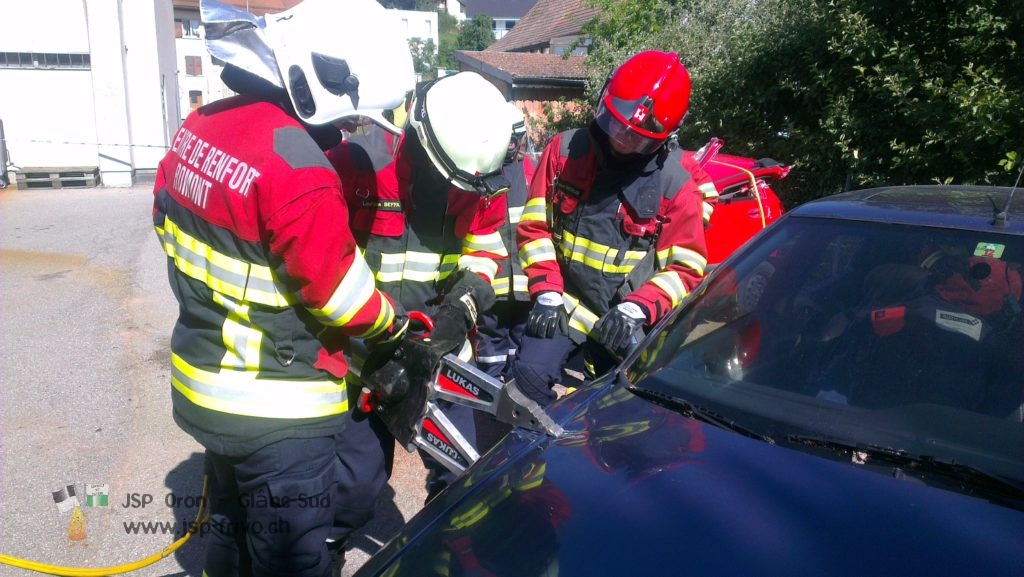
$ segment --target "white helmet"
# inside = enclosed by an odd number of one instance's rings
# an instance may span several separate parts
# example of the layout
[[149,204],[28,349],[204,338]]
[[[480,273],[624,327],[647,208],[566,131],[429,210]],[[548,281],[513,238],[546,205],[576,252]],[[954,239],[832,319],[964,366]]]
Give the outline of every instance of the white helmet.
[[381,111],[396,108],[415,83],[412,58],[406,39],[400,35],[397,20],[376,0],[304,0],[289,10],[256,18],[246,12],[213,0],[202,0],[201,8],[207,32],[207,44],[212,55],[257,75],[286,90],[297,114],[306,124],[323,125],[352,114],[375,116]]
[[436,169],[458,188],[490,196],[504,192],[508,186],[507,181],[502,175],[502,167],[511,135],[511,126],[508,120],[508,105],[498,89],[476,72],[466,71],[443,77],[418,90],[414,98],[409,124],[416,132],[420,142]]

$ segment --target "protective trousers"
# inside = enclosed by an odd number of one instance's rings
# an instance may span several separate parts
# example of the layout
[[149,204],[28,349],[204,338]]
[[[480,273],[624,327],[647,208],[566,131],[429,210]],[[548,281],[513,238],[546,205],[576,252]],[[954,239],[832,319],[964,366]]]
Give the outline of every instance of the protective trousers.
[[557,384],[565,384],[571,380],[564,371],[570,363],[570,356],[576,362],[572,364],[573,368],[583,369],[585,383],[613,368],[616,361],[605,348],[593,340],[588,338],[580,345],[567,336],[557,332],[552,338],[538,338],[523,334],[518,353],[514,361],[511,373],[519,389],[530,398],[545,407],[556,399],[556,393],[552,388]]
[[355,413],[343,432],[331,437],[284,439],[241,457],[229,457],[206,451],[209,482],[210,538],[204,572],[208,577],[254,576],[323,577],[330,575],[331,560],[326,547],[327,538],[342,541],[372,518],[376,498],[387,481],[393,454],[388,451],[393,445],[379,420]]
[[[528,301],[500,300],[487,312],[480,315],[474,340],[474,359],[477,366],[492,377],[505,380],[512,379],[512,366],[525,332],[525,327],[532,304]],[[474,418],[475,422],[477,450],[482,454],[487,451],[511,430],[511,426],[497,421],[493,416],[482,411],[475,411]]]

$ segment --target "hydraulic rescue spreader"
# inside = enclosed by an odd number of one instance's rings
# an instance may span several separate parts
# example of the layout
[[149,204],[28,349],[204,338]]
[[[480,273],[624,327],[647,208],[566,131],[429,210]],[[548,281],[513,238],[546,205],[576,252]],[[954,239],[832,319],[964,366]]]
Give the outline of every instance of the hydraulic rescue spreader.
[[350,378],[357,378],[363,385],[358,408],[365,412],[374,412],[381,418],[397,441],[410,452],[420,449],[435,458],[453,472],[461,473],[481,456],[445,415],[439,402],[444,401],[462,405],[491,414],[500,422],[556,437],[562,434],[562,427],[555,423],[542,407],[520,391],[513,380],[503,382],[477,369],[454,352],[460,343],[434,341],[429,338],[430,319],[420,313],[411,313],[419,322],[428,327],[427,331],[404,339],[389,361],[367,375],[362,374],[369,355],[365,343],[355,340],[349,354]]

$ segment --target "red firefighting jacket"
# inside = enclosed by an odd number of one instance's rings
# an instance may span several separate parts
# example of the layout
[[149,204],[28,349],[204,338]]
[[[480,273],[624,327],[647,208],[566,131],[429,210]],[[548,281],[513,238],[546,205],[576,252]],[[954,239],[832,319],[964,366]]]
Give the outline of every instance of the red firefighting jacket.
[[505,197],[484,198],[474,192],[467,192],[452,186],[439,175],[418,143],[414,133],[405,133],[393,160],[365,148],[357,141],[346,141],[331,151],[328,156],[341,178],[351,215],[350,225],[364,249],[366,260],[375,274],[378,287],[409,310],[418,310],[431,314],[436,310],[438,290],[452,273],[459,269],[467,269],[492,282],[501,265],[509,257],[498,233],[506,218]]
[[337,174],[303,126],[275,105],[238,95],[193,111],[174,137],[171,149],[160,163],[155,183],[154,226],[169,260],[169,281],[181,308],[171,341],[175,415],[180,425],[222,453],[287,436],[311,435],[310,429],[336,431],[339,415],[349,409],[345,378],[347,367],[341,349],[345,334],[368,339],[387,331],[395,317],[393,305],[374,285],[373,277],[348,228],[336,225],[349,219]]
[[[618,293],[633,269],[651,261],[650,272],[638,281],[629,276],[630,284],[639,286],[623,299],[640,305],[652,324],[681,302],[703,277],[708,260],[703,227],[710,215],[710,206],[718,194],[710,177],[678,150],[664,151],[635,170],[612,170],[602,161],[597,143],[586,128],[560,133],[546,147],[530,187],[530,195],[517,230],[519,255],[528,279],[531,297],[548,290],[563,293],[569,317],[570,336],[579,341],[589,333],[598,319],[622,299]],[[654,260],[643,260],[652,251]]]

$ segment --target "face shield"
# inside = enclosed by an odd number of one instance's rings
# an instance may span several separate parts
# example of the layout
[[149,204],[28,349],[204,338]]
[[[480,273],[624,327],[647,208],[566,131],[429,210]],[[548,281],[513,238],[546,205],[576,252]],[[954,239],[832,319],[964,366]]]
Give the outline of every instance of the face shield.
[[[624,115],[618,110],[614,114],[605,104],[606,100],[616,101],[618,99],[601,99],[595,119],[598,126],[609,138],[609,144],[613,151],[622,156],[639,155],[650,155],[657,151],[664,143],[666,139],[662,137],[656,137],[652,131],[618,120]],[[635,118],[639,116],[641,121],[646,123],[653,128],[660,126],[641,101],[632,103],[622,103],[624,109],[631,109],[625,118]]]

